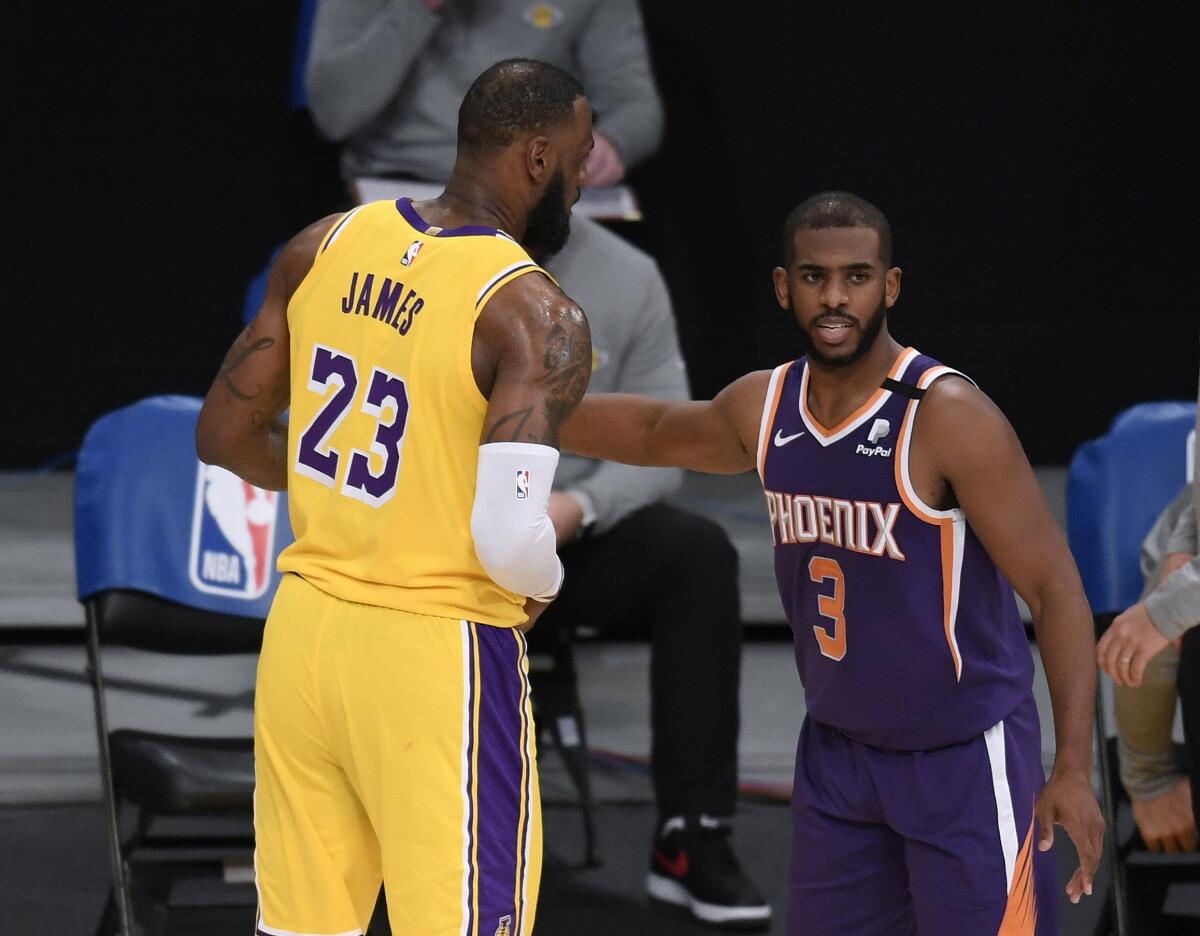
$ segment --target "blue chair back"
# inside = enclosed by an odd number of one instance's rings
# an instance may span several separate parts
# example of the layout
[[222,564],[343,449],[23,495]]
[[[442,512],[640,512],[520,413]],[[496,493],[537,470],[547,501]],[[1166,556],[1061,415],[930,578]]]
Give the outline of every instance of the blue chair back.
[[194,436],[201,400],[186,396],[153,396],[103,416],[90,427],[78,457],[75,490],[75,553],[78,597],[83,600],[109,590],[130,590],[148,593],[195,609],[242,617],[265,618],[281,575],[275,569],[278,552],[293,540],[284,494],[256,489],[225,470],[202,464],[195,453]]
[[1066,498],[1068,538],[1093,613],[1099,614],[1119,612],[1139,601],[1143,586],[1139,562],[1140,546],[1159,514],[1189,479],[1191,448],[1188,443],[1197,418],[1195,403],[1170,401],[1138,404],[1117,414],[1106,435],[1081,445],[1073,457],[1069,469]]

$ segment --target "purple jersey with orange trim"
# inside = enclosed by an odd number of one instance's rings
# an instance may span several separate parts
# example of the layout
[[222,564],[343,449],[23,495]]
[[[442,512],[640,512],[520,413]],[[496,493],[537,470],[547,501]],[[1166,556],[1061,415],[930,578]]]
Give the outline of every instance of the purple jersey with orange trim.
[[937,510],[921,502],[909,479],[908,456],[914,418],[924,391],[940,376],[959,373],[910,348],[900,354],[883,386],[857,411],[833,429],[822,427],[807,409],[808,369],[805,358],[778,367],[771,377],[760,428],[758,462],[772,528],[778,588],[793,631],[797,663],[811,717],[863,743],[894,750],[927,750],[961,742],[985,731],[1012,712],[1031,692],[1034,665],[1011,589],[959,510]]

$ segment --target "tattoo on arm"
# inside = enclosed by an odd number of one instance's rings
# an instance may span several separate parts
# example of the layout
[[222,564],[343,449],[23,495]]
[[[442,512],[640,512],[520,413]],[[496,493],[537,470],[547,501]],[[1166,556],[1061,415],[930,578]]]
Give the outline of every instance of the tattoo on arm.
[[262,392],[263,388],[261,382],[253,392],[246,392],[235,383],[233,377],[235,373],[246,361],[254,353],[271,348],[275,343],[275,338],[263,337],[244,345],[240,338],[229,351],[219,371],[217,379],[223,381],[230,393],[236,398],[244,402],[256,399]]
[[589,331],[581,313],[574,309],[559,322],[552,325],[543,338],[541,353],[543,372],[535,381],[541,391],[540,412],[535,415],[535,406],[528,406],[506,414],[496,421],[487,434],[485,442],[520,441],[557,447],[559,428],[583,397],[590,379],[592,361]]
[[520,441],[522,432],[533,411],[534,407],[530,406],[505,415],[496,422],[488,433],[485,441],[489,443],[499,441]]
[[539,381],[548,391],[543,407],[543,413],[557,443],[558,429],[582,399],[590,379],[591,367],[590,341],[587,331],[582,328],[576,328],[570,333],[559,324],[555,324],[547,335],[543,360],[546,371]]

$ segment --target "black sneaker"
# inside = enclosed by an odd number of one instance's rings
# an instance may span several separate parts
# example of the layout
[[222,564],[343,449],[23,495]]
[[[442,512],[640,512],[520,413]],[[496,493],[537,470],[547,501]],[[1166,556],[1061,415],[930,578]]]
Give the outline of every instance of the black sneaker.
[[731,829],[727,823],[705,816],[685,818],[676,817],[663,822],[654,841],[646,889],[653,899],[688,909],[695,918],[705,923],[729,929],[763,929],[770,923],[771,908],[744,874],[728,841]]

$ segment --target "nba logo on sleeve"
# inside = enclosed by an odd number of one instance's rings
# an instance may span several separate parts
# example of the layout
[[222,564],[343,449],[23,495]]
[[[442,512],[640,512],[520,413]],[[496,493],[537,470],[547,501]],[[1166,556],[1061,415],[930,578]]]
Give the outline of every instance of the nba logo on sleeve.
[[189,560],[189,577],[195,587],[204,592],[251,600],[262,597],[271,581],[271,562],[277,514],[278,493],[253,487],[225,469],[198,463]]
[[519,469],[516,472],[516,499],[520,500],[527,499],[529,495],[530,475],[529,470]]

